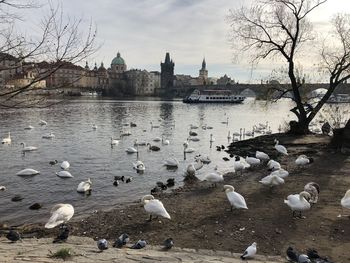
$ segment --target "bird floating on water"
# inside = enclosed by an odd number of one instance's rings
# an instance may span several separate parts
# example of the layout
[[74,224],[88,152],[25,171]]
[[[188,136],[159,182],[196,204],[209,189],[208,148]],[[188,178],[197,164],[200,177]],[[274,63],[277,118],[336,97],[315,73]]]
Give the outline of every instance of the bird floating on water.
[[8,132],[8,136],[3,139],[2,139],[1,143],[4,144],[11,144],[12,141],[11,138],[10,132]]
[[38,148],[34,146],[25,146],[27,145],[23,142],[20,144],[24,146],[23,147],[22,152],[28,152],[37,150]]
[[42,138],[47,139],[51,139],[55,138],[55,136],[51,131],[50,133],[43,135]]
[[89,177],[87,181],[80,182],[77,188],[77,192],[80,193],[84,193],[88,192],[92,190],[92,183],[90,179]]
[[67,161],[63,161],[60,166],[61,168],[61,169],[65,170],[69,169],[70,165],[71,164]]
[[25,168],[27,169],[24,169],[16,173],[16,175],[21,176],[27,176],[40,174],[40,172],[36,170],[29,168]]
[[73,176],[69,171],[63,170],[58,172],[55,174],[59,177],[64,178],[73,178]]
[[145,166],[143,162],[139,160],[135,163],[133,163],[133,167],[137,172],[141,172],[145,171]]
[[47,125],[47,122],[43,120],[40,120],[39,123],[39,125],[43,125],[41,126]]

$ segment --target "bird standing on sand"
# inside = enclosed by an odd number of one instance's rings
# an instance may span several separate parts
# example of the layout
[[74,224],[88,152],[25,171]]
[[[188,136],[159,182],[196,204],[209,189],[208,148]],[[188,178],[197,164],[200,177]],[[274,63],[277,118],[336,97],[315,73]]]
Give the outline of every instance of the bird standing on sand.
[[113,247],[120,248],[127,244],[129,242],[129,238],[128,234],[124,233],[125,234],[120,235],[116,240],[113,245]]
[[45,225],[45,228],[53,228],[61,224],[66,223],[71,219],[74,214],[74,209],[72,205],[68,204],[58,204],[54,206],[51,211],[51,216],[49,220]]
[[171,249],[174,245],[173,239],[171,238],[169,238],[165,240],[163,244],[163,248],[164,250],[168,250]]
[[280,145],[278,140],[276,139],[273,141],[275,142],[275,146],[274,146],[276,150],[280,153],[284,155],[288,155],[288,153],[286,147],[282,145]]
[[6,238],[12,242],[17,242],[15,241],[21,240],[21,236],[20,236],[19,232],[18,232],[14,230],[10,230],[8,234],[7,233]]
[[141,249],[145,247],[146,247],[147,242],[143,239],[138,240],[132,247],[129,248],[134,249]]
[[293,212],[293,217],[295,217],[295,213],[297,210],[300,214],[299,215],[300,218],[301,216],[302,211],[310,210],[309,209],[311,208],[310,203],[306,200],[310,200],[311,198],[310,194],[308,192],[304,191],[302,191],[302,192],[298,194],[290,195],[287,198],[287,200],[284,200],[285,205],[286,204],[290,207]]
[[145,195],[141,200],[142,204],[143,203],[145,211],[150,215],[149,222],[150,220],[151,222],[153,214],[155,216],[161,216],[168,219],[171,219],[170,215],[168,213],[165,208],[163,204],[160,200],[156,199],[155,200],[153,195]]
[[257,243],[255,242],[253,243],[251,243],[253,244],[249,246],[241,256],[240,258],[243,260],[247,259],[248,258],[253,258],[255,255],[257,251]]
[[59,243],[66,242],[68,238],[69,234],[69,229],[66,225],[62,225],[60,228],[60,231],[58,235],[53,241],[53,243]]
[[299,256],[297,252],[291,247],[288,247],[286,252],[287,256],[287,260],[293,262],[298,262],[298,258]]
[[103,250],[109,249],[108,248],[108,243],[106,239],[101,239],[97,241],[97,246],[101,253]]
[[311,196],[311,198],[312,199],[308,200],[310,204],[316,204],[318,202],[318,198],[320,191],[320,186],[316,183],[312,182],[308,182],[304,187],[304,191],[308,192]]
[[224,190],[229,201],[231,206],[231,210],[232,212],[233,208],[238,209],[248,209],[246,202],[243,196],[236,192],[235,191],[234,187],[230,185],[224,185]]

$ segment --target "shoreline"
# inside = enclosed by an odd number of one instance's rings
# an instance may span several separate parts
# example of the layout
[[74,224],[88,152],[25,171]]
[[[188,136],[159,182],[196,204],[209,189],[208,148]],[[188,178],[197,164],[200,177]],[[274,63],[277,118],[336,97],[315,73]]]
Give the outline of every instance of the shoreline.
[[[290,176],[285,179],[285,184],[272,192],[258,183],[258,180],[269,174],[265,166],[248,170],[242,175],[228,175],[224,177],[225,181],[216,188],[208,188],[209,183],[199,181],[170,193],[166,193],[155,197],[161,200],[171,216],[171,220],[161,219],[146,223],[147,216],[140,203],[135,203],[122,208],[113,208],[109,211],[99,211],[86,217],[73,218],[69,224],[72,229],[71,234],[96,239],[103,238],[112,241],[122,233],[128,233],[132,241],[144,238],[152,245],[159,244],[168,237],[173,237],[176,247],[198,249],[221,250],[239,253],[254,241],[258,243],[258,254],[284,257],[287,246],[295,247],[299,251],[305,252],[306,248],[315,248],[322,256],[326,256],[337,262],[342,262],[346,259],[350,259],[350,251],[346,250],[346,245],[350,240],[350,226],[348,217],[337,217],[341,209],[340,200],[350,185],[350,161],[347,161],[347,156],[337,153],[329,147],[330,137],[318,135],[296,136],[291,136],[287,134],[273,134],[235,143],[229,147],[228,152],[244,156],[249,155],[255,150],[262,150],[279,160],[284,168],[290,172]],[[282,201],[290,194],[299,193],[303,188],[305,184],[312,181],[318,183],[321,189],[319,202],[305,213],[306,219],[293,219],[290,210]],[[232,184],[245,197],[249,210],[229,212],[229,204],[222,190],[223,184]],[[57,229],[51,230],[44,229],[42,224],[23,226],[20,230],[28,237],[54,237],[57,233]],[[315,159],[314,163],[304,169],[295,168],[294,161],[299,154],[305,154]],[[279,139],[281,143],[288,148],[289,156],[281,157],[276,155],[273,145],[273,138]]]

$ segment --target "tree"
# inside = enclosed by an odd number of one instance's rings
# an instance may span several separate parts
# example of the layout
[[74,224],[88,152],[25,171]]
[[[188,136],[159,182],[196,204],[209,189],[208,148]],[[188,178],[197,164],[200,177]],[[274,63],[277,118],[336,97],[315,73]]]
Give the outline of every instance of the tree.
[[[62,6],[58,5],[53,5],[50,1],[47,6],[38,6],[35,1],[25,0],[20,1],[14,0],[0,0],[0,106],[7,107],[25,107],[42,106],[42,103],[46,101],[45,97],[31,96],[36,93],[37,87],[39,83],[48,78],[61,68],[68,64],[72,65],[86,59],[98,49],[95,45],[96,33],[96,29],[91,22],[86,26],[81,19],[72,18],[64,15]],[[21,12],[30,11],[33,9],[41,9],[45,15],[41,18],[39,28],[34,35],[28,36],[19,32],[19,28],[26,22],[21,16]],[[27,78],[25,83],[17,87],[6,85],[4,76],[12,77],[17,74],[28,74],[31,78]],[[1,84],[1,75],[3,81]],[[43,61],[45,63],[37,63]]]
[[328,49],[326,43],[321,54],[320,66],[330,74],[328,90],[315,106],[310,104],[302,95],[303,84],[298,77],[298,54],[307,43],[312,43],[316,38],[312,29],[312,25],[308,18],[313,11],[328,0],[255,0],[250,8],[242,7],[235,10],[231,10],[228,18],[231,28],[233,45],[242,47],[236,49],[237,53],[242,51],[251,53],[251,61],[258,64],[261,60],[270,59],[283,59],[286,63],[290,89],[284,90],[281,95],[291,91],[296,106],[290,110],[297,116],[298,121],[291,124],[291,132],[304,134],[309,132],[309,124],[332,94],[337,86],[344,81],[350,78],[349,65],[350,62],[349,57],[350,48],[349,43],[350,38],[349,31],[349,20],[344,16],[339,16],[333,21],[336,29],[333,41],[337,40],[340,48],[334,49],[334,46]]

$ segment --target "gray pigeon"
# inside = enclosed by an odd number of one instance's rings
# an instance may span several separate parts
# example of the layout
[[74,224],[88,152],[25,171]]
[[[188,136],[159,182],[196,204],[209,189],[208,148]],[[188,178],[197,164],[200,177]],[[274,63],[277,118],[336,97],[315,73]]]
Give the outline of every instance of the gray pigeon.
[[106,239],[101,239],[97,241],[97,245],[98,249],[102,252],[104,250],[108,249],[108,243]]
[[298,262],[298,254],[292,247],[288,247],[287,252],[286,250],[287,258],[288,260],[294,262]]
[[20,236],[19,232],[18,232],[14,230],[10,230],[8,234],[6,236],[7,239],[13,242],[15,242],[19,240],[21,240],[21,236]]
[[128,234],[124,233],[125,234],[120,235],[116,240],[113,245],[113,247],[121,248],[122,246],[127,245],[125,244],[129,242],[129,238]]
[[141,249],[145,247],[147,243],[145,240],[141,239],[137,241],[131,248],[132,249]]
[[174,245],[173,239],[171,238],[169,238],[165,240],[163,244],[164,245],[163,249],[166,250],[167,250],[171,249]]
[[311,261],[308,256],[304,254],[300,254],[298,258],[298,263],[311,263]]

